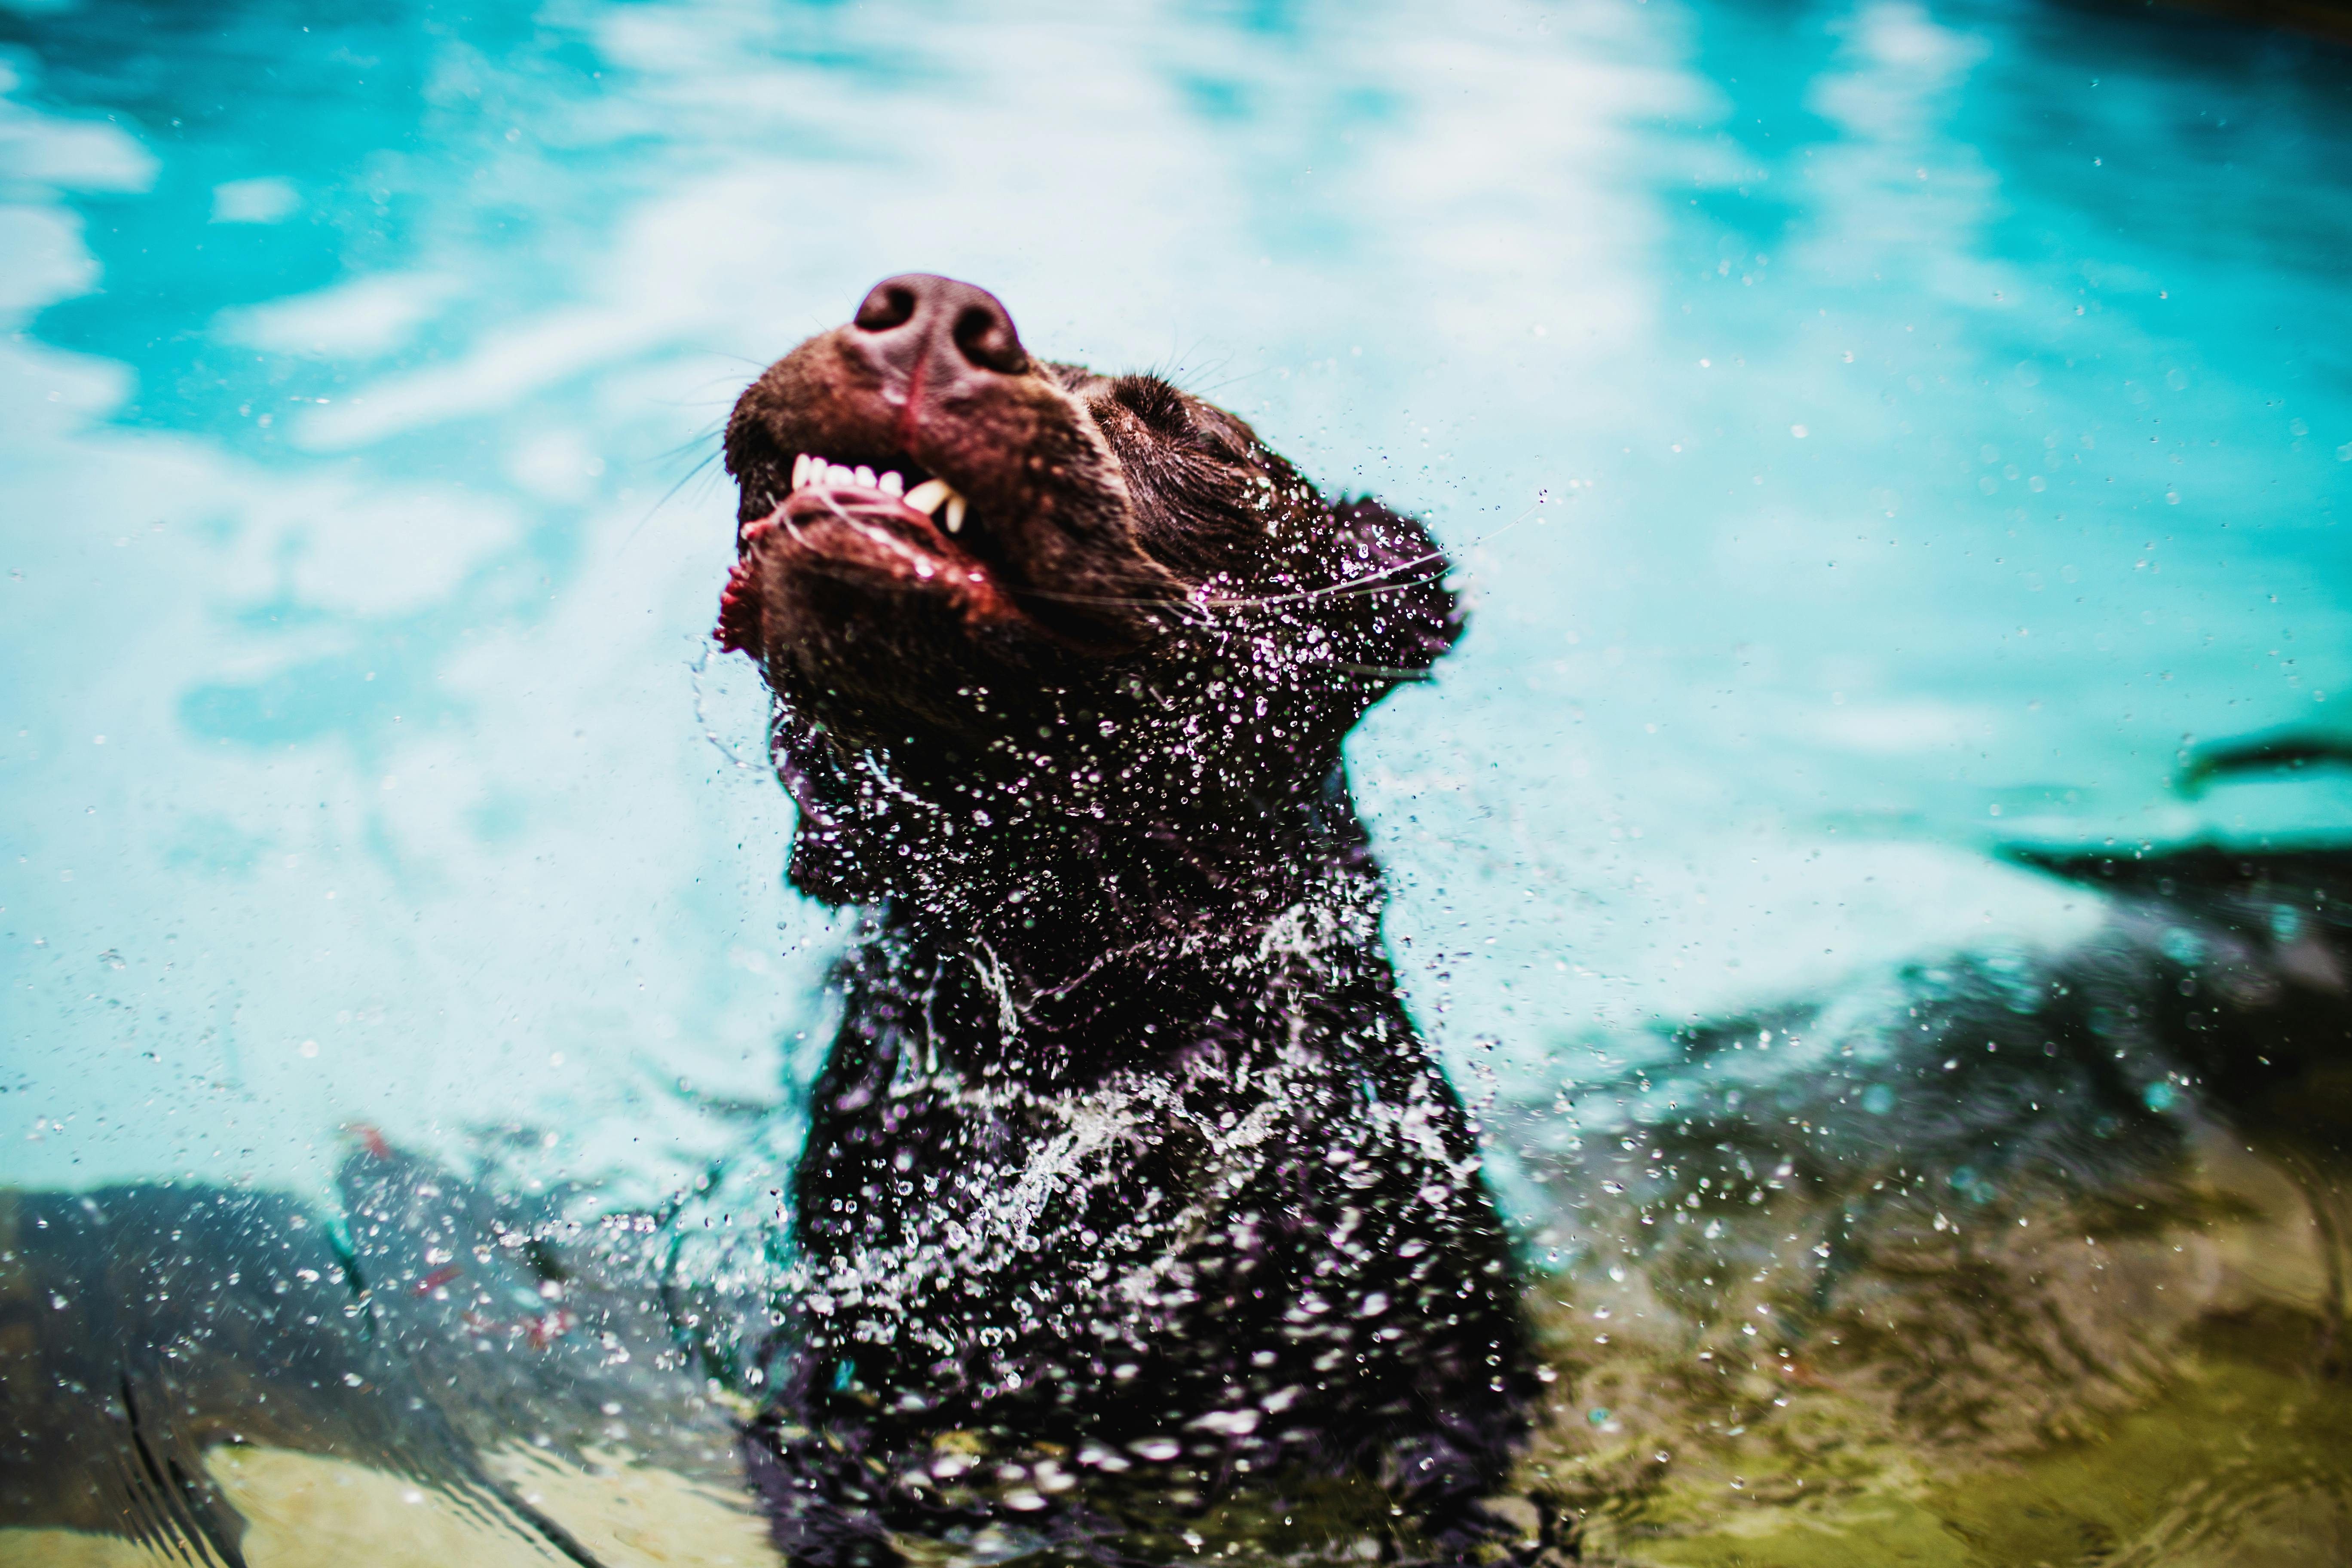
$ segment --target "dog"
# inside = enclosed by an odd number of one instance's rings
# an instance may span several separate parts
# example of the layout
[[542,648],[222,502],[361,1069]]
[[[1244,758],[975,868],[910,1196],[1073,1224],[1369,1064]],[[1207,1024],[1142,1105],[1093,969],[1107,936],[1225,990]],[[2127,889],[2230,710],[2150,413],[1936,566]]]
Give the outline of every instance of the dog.
[[1328,498],[1236,417],[1151,374],[1106,375],[1031,356],[1000,301],[968,283],[914,274],[877,285],[848,324],[803,342],[740,395],[723,443],[740,493],[737,552],[715,637],[757,660],[775,698],[771,755],[799,811],[788,878],[814,899],[865,910],[790,1200],[791,1277],[745,1456],[782,1550],[805,1564],[898,1563],[914,1541],[1010,1541],[1113,1561],[1168,1560],[1200,1550],[1190,1521],[1253,1497],[1265,1545],[1328,1539],[1352,1508],[1405,1555],[1491,1555],[1499,1528],[1481,1504],[1505,1479],[1538,1386],[1509,1245],[1482,1177],[1475,1125],[1406,1011],[1381,941],[1382,880],[1348,790],[1340,743],[1371,703],[1426,672],[1464,626],[1441,553],[1419,521],[1369,500]]

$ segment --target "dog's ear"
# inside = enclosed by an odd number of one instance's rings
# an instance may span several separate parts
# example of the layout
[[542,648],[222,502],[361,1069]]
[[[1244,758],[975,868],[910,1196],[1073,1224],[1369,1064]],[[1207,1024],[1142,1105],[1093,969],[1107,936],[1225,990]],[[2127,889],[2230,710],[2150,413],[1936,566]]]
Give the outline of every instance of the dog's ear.
[[1399,680],[1417,679],[1459,639],[1465,624],[1458,596],[1444,581],[1452,565],[1421,521],[1394,510],[1370,498],[1342,499],[1334,504],[1328,548],[1316,574],[1328,584],[1316,595],[1317,620],[1338,645],[1342,657],[1370,673],[1390,672],[1381,690]]

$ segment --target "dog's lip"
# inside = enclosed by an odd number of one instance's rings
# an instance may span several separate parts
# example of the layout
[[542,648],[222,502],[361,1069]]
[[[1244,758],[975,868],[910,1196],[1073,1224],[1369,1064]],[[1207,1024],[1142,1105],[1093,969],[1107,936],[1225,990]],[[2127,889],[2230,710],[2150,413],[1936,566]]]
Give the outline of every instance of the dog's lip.
[[814,504],[797,509],[803,521],[835,512],[853,524],[884,519],[900,529],[911,524],[922,544],[934,554],[966,555],[971,553],[941,537],[940,523],[949,536],[961,532],[971,513],[969,499],[952,484],[902,458],[869,463],[840,463],[817,454],[803,452],[794,458],[785,495],[772,500],[767,511],[742,516],[738,524],[739,552],[745,547],[748,532],[757,521],[790,521],[799,498],[809,497]]
[[923,568],[916,574],[928,578],[940,568],[985,572],[978,558],[944,534],[932,516],[898,496],[870,486],[807,485],[792,492],[766,516],[739,529],[739,544],[747,546],[761,524],[801,535],[812,525],[834,520]]
[[943,518],[948,533],[960,532],[969,510],[969,499],[945,479],[927,475],[921,468],[901,459],[886,468],[877,465],[838,463],[820,454],[803,452],[794,458],[790,482],[792,491],[817,486],[872,492],[902,500],[905,505],[927,515]]
[[[738,555],[751,548],[754,529],[763,524],[797,537],[818,555],[829,552],[821,541],[809,539],[806,531],[829,521],[849,529],[904,566],[903,575],[917,582],[961,586],[1003,585],[1004,563],[996,558],[995,540],[964,493],[955,485],[902,455],[878,456],[872,461],[840,462],[814,451],[803,451],[793,459],[785,495],[763,516],[745,518],[738,525]],[[870,569],[877,563],[873,550],[857,550]],[[775,478],[787,478],[780,463]]]
[[1030,622],[1034,619],[1006,594],[991,565],[948,540],[928,513],[876,486],[803,484],[764,516],[741,522],[737,534],[738,562],[722,594],[719,621],[712,636],[725,647],[761,653],[766,640],[756,607],[763,581],[772,585],[797,578],[835,579],[896,595],[919,595],[944,601],[975,621]]
[[[990,620],[1034,623],[1034,617],[1010,595],[995,564],[965,547],[973,536],[967,531],[961,543],[947,536],[930,514],[877,486],[811,482],[793,491],[769,513],[738,527],[738,552],[751,571],[808,572],[825,578],[847,573],[873,583],[892,582],[899,591],[940,595]],[[768,554],[774,542],[785,545],[781,558]]]
[[[1158,626],[1140,598],[1090,598],[1078,588],[1032,581],[1042,564],[1055,577],[1065,562],[1029,558],[1037,531],[1003,509],[1021,508],[1024,462],[1018,455],[977,443],[927,444],[922,460],[869,421],[819,416],[804,407],[793,417],[765,422],[759,457],[737,470],[742,491],[737,527],[738,553],[756,573],[834,577],[925,595],[945,592],[971,616],[1002,626],[1018,622],[1049,640],[1089,649],[1119,649],[1148,639]],[[1150,569],[1149,553],[1130,545],[1138,571]]]

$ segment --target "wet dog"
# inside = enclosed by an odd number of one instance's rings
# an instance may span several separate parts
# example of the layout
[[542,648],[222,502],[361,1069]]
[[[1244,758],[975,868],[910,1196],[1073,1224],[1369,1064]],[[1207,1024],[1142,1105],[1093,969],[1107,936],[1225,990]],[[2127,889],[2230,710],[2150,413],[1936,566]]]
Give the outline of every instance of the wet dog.
[[868,910],[791,1196],[793,1281],[747,1454],[783,1548],[805,1563],[896,1562],[909,1537],[970,1542],[977,1531],[1116,1559],[1192,1554],[1185,1521],[1242,1493],[1265,1500],[1266,1542],[1313,1538],[1309,1495],[1442,1556],[1476,1550],[1537,1384],[1506,1239],[1481,1178],[1474,1126],[1406,1013],[1381,940],[1381,880],[1347,791],[1340,742],[1373,701],[1424,672],[1461,630],[1442,558],[1420,523],[1370,500],[1327,498],[1235,417],[1151,375],[1105,375],[1031,357],[998,300],[968,284],[909,275],[877,286],[849,324],[802,343],[743,394],[726,430],[726,462],[740,485],[739,550],[717,636],[758,660],[777,700],[771,752],[800,812],[789,876],[807,894]]

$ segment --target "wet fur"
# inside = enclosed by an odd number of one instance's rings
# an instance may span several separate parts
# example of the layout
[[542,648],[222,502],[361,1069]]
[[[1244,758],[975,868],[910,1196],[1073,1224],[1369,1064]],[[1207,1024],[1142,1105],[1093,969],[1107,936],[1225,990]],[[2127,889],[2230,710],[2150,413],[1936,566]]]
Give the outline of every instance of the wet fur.
[[[1004,1525],[1117,1558],[1186,1552],[1150,1513],[1234,1487],[1352,1488],[1440,1555],[1468,1550],[1488,1529],[1476,1505],[1509,1467],[1535,1382],[1507,1244],[1481,1179],[1474,1128],[1404,1009],[1380,937],[1381,880],[1347,791],[1339,743],[1365,709],[1452,644],[1461,622],[1426,531],[1376,502],[1327,499],[1236,418],[1159,380],[1030,361],[1004,320],[994,357],[977,360],[875,300],[854,325],[804,343],[745,394],[728,432],[743,542],[720,635],[759,658],[778,700],[773,751],[802,811],[790,876],[806,892],[871,911],[841,978],[845,1006],[791,1195],[796,1282],[771,1369],[775,1390],[747,1449],[782,1545],[803,1563],[893,1560],[892,1533]],[[971,498],[972,524],[955,541],[859,489],[785,492],[796,452],[940,477]],[[1001,308],[974,290],[949,297],[972,322]]]

